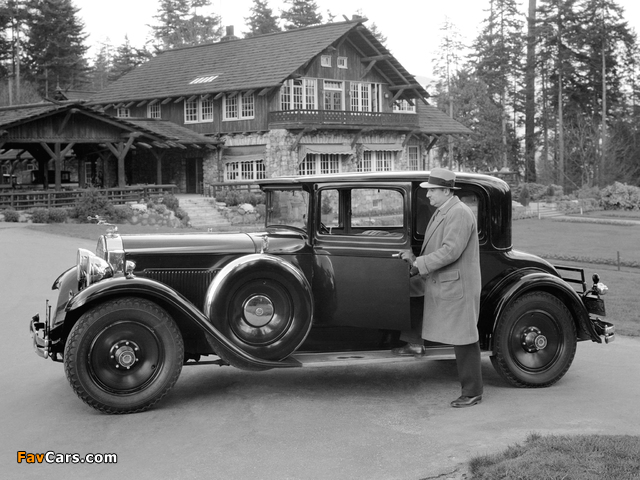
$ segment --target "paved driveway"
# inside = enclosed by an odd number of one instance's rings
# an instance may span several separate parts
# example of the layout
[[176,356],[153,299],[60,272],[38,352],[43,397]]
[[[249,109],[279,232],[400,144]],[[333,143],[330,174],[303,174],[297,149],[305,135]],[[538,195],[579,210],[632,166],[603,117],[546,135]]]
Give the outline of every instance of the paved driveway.
[[[580,342],[575,360],[565,379],[549,389],[511,389],[495,374],[488,358],[483,360],[486,399],[480,406],[459,410],[450,408],[447,403],[459,394],[454,360],[420,361],[411,364],[254,372],[210,366],[185,367],[175,389],[155,409],[141,414],[118,416],[101,415],[81,402],[68,385],[62,365],[41,359],[32,352],[27,320],[38,311],[43,313],[45,298],[55,299],[49,287],[58,274],[75,263],[76,247],[95,248],[95,242],[42,234],[0,223],[0,315],[3,325],[0,347],[2,393],[0,397],[0,478],[133,479],[285,479],[414,480],[428,478],[460,478],[464,462],[475,455],[492,453],[525,439],[530,432],[561,434],[640,434],[640,411],[637,406],[640,395],[640,339],[620,338],[608,346]],[[117,453],[117,464],[17,464],[17,451],[32,453]]]

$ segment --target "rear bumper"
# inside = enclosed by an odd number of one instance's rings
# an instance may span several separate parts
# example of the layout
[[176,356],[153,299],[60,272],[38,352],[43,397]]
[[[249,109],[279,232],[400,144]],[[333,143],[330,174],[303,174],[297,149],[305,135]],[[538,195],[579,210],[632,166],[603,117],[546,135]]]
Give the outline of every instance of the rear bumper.
[[598,318],[590,318],[590,321],[595,331],[599,336],[607,344],[615,340],[615,326],[608,322],[603,321]]

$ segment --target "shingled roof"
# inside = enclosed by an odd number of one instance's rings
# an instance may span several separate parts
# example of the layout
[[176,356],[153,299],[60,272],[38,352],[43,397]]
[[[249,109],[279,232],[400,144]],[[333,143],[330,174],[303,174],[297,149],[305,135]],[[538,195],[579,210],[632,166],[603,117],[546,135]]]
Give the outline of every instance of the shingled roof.
[[360,21],[331,23],[242,39],[226,41],[165,51],[130,72],[122,78],[94,96],[90,102],[103,105],[115,103],[204,94],[239,91],[276,87],[328,47],[337,45],[344,36],[348,36],[348,40],[364,57],[387,56],[383,61],[378,61],[375,67],[387,78],[391,85],[413,85],[415,90],[406,92],[407,98],[415,98],[417,92],[419,96],[428,97],[427,93],[390,53]]
[[444,134],[453,135],[468,135],[473,133],[472,131],[437,108],[426,103],[418,108],[418,118],[420,129],[434,135],[440,135]]

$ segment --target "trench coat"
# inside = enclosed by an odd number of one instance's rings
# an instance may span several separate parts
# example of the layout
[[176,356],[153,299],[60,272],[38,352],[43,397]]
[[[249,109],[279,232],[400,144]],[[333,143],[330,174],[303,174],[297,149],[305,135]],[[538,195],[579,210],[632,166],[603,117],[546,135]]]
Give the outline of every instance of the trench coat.
[[427,227],[423,244],[416,262],[420,275],[412,278],[412,296],[424,295],[424,306],[422,332],[422,338],[431,341],[455,345],[466,345],[479,341],[477,326],[479,312],[481,285],[481,275],[479,259],[479,244],[476,218],[470,208],[454,196],[434,216]]

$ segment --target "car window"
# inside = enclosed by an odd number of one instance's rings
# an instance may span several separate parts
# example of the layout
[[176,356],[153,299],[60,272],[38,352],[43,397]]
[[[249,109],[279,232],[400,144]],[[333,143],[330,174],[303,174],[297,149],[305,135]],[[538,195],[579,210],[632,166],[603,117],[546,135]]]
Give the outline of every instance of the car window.
[[330,188],[319,191],[320,219],[320,234],[336,235],[381,236],[403,238],[405,230],[404,196],[401,191],[389,188],[359,188],[337,189]]
[[[428,189],[419,188],[416,190],[415,209],[416,213],[415,218],[415,227],[416,235],[420,237],[424,235],[426,228],[431,217],[436,210],[430,203],[426,195]],[[483,239],[482,222],[478,217],[480,211],[479,204],[479,196],[474,192],[463,189],[455,191],[455,195],[472,210],[477,220],[479,238]]]
[[268,197],[267,225],[275,225],[290,226],[305,229],[307,228],[307,223],[309,199],[309,194],[305,191],[299,189],[295,190],[272,190],[268,192],[269,198]]

